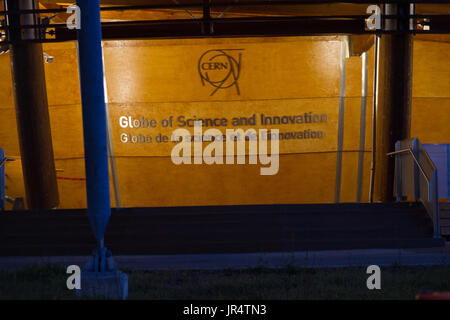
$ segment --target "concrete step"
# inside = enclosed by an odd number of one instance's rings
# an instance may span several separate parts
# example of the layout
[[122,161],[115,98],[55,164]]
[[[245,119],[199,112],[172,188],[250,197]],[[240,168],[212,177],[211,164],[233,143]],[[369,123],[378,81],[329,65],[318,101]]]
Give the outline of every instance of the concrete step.
[[[105,238],[106,245],[116,254],[169,254],[255,252],[381,248],[404,248],[440,246],[444,243],[431,238],[433,233],[431,220],[422,206],[417,204],[399,203],[377,204],[344,204],[237,206],[151,208],[127,208],[119,211],[113,210]],[[23,212],[0,214],[0,255],[89,255],[95,246],[95,242],[85,210],[58,210],[56,211],[35,213]],[[450,227],[444,226],[443,231]]]
[[450,210],[440,210],[440,218],[443,219],[450,219]]
[[443,227],[441,225],[441,234],[444,236],[450,236],[450,227],[447,226]]
[[450,202],[440,202],[439,204],[440,212],[440,216],[441,234],[444,236],[450,236]]

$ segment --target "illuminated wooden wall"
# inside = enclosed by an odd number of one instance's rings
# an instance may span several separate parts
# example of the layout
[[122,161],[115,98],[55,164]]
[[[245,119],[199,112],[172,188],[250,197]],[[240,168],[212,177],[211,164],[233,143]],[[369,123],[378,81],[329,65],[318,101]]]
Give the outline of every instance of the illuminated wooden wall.
[[[336,161],[338,109],[339,103],[339,53],[340,43],[338,37],[300,37],[296,38],[263,38],[125,41],[105,42],[106,73],[115,153],[117,160],[120,189],[123,206],[163,206],[333,202]],[[328,123],[307,126],[325,131],[325,138],[318,141],[299,140],[281,141],[279,172],[273,176],[260,176],[260,165],[174,165],[169,157],[173,144],[125,144],[120,142],[120,134],[129,133],[156,136],[159,132],[170,137],[173,128],[137,129],[122,129],[119,124],[120,116],[161,120],[170,116],[227,117],[249,117],[253,115],[292,115],[306,112],[327,113]],[[54,57],[54,63],[45,64],[53,140],[61,203],[60,208],[78,208],[86,206],[84,180],[84,168],[81,111],[75,43],[44,45],[45,52]],[[450,42],[416,41],[414,45],[413,112],[412,133],[424,143],[450,143]],[[361,58],[352,56],[347,62],[346,96],[341,202],[355,202],[359,142],[361,79]],[[6,150],[6,155],[19,160],[7,164],[6,193],[14,198],[24,195],[8,54],[0,57],[0,113],[0,146]],[[241,49],[241,73],[238,81],[240,94],[233,88],[219,90],[211,97],[212,87],[201,83],[198,70],[198,60],[203,53],[213,49]],[[369,51],[369,93],[366,122],[366,140],[363,189],[363,201],[367,201],[369,179],[371,132],[371,111],[373,48]],[[281,132],[299,130],[305,127],[300,125],[277,126]],[[111,186],[112,202],[114,206],[114,197]],[[256,124],[255,129],[263,128]]]

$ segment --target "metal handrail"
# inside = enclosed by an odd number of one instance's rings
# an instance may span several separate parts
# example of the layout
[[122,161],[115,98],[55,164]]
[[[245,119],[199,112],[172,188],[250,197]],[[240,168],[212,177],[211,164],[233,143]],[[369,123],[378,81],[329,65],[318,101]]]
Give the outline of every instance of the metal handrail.
[[433,170],[437,170],[437,169],[430,157],[427,151],[426,153],[425,151],[424,155],[427,159],[429,164],[431,165]]
[[[422,166],[419,162],[412,149],[410,148],[406,148],[408,149],[404,149],[393,152],[387,153],[387,156],[390,156],[402,153],[409,152],[413,159],[416,164],[425,178],[427,182],[428,190],[428,199],[431,203],[432,199],[431,198],[431,180],[426,174]],[[433,165],[433,166],[435,170],[434,163]]]
[[[427,153],[422,147],[418,139],[414,137],[408,144],[406,148],[400,149],[401,145],[401,141],[396,142],[396,151],[387,153],[387,156],[398,155],[404,153],[408,153],[412,158],[414,162],[414,197],[417,201],[421,201],[424,205],[433,222],[433,228],[434,238],[441,239],[440,228],[440,220],[439,209],[437,175],[437,169],[433,162]],[[401,197],[406,195],[405,193],[406,189],[403,188],[403,182],[404,176],[402,172],[402,161],[396,163],[396,178],[397,183],[396,192],[398,201],[401,201]],[[420,178],[415,173],[417,171],[416,167],[425,178],[428,189],[428,196],[424,197],[421,188],[422,183]],[[431,170],[430,177],[422,164],[419,160],[423,150],[423,160],[429,164]]]

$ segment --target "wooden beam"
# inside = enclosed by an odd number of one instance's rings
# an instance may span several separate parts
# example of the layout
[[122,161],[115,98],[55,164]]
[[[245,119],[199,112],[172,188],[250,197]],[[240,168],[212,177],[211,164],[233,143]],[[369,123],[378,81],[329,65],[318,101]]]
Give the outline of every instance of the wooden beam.
[[[275,20],[249,19],[217,19],[213,20],[214,26],[214,34],[210,35],[202,33],[201,24],[191,19],[185,20],[173,20],[169,22],[148,22],[134,23],[124,22],[102,23],[103,40],[146,39],[169,38],[221,37],[238,37],[255,36],[259,37],[270,36],[298,36],[348,34],[360,34],[364,33],[364,20],[352,20],[330,19],[326,20],[284,19]],[[56,28],[56,42],[76,40],[76,32],[62,28]]]
[[[19,140],[26,194],[28,206],[30,210],[52,209],[58,206],[59,200],[55,166],[54,162],[52,142],[43,59],[42,43],[23,41],[20,30],[16,30],[10,34],[12,42],[10,48],[11,64]],[[13,15],[9,17],[10,25],[16,28],[21,25],[19,16]],[[8,8],[13,11],[19,9],[17,0],[8,0]]]
[[[379,201],[388,202],[393,200],[393,194],[395,159],[386,155],[389,152],[394,151],[396,141],[410,138],[412,94],[413,41],[413,36],[406,33],[404,34],[382,34],[380,44],[380,65],[379,88],[379,101],[377,115],[377,137],[376,141],[377,147],[376,156],[375,179],[375,196]],[[398,5],[387,4],[386,9],[388,14],[396,13],[399,10],[409,10],[407,5]],[[387,28],[391,30],[402,28],[399,21],[397,26],[395,21],[386,21]]]
[[[54,22],[63,23],[67,21],[67,19],[70,15],[66,13],[60,13],[53,19],[51,20]],[[46,3],[45,4],[41,3],[39,3],[39,9],[61,9],[62,6],[54,4],[50,4]],[[44,14],[46,15],[41,15],[44,16],[49,17],[53,15],[51,14]]]

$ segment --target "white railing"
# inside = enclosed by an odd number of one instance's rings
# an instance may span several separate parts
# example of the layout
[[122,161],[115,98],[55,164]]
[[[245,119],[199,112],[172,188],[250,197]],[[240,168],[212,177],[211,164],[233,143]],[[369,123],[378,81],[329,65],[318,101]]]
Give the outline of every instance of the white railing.
[[438,190],[438,178],[437,169],[426,151],[417,138],[414,138],[395,142],[395,151],[387,154],[389,156],[395,156],[395,169],[394,194],[398,201],[402,201],[404,197],[414,197],[415,200],[422,202],[426,210],[429,214],[433,222],[434,238],[440,238],[440,226]]

